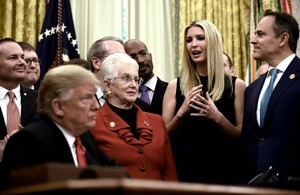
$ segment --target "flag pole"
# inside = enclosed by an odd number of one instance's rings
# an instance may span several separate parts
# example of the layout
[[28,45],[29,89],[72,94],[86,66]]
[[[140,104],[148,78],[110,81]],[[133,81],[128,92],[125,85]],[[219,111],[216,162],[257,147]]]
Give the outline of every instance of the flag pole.
[[57,59],[57,66],[60,66],[62,63],[62,28],[61,30],[62,24],[62,0],[58,0],[58,28],[57,30],[58,34],[57,39],[58,37],[58,42]]

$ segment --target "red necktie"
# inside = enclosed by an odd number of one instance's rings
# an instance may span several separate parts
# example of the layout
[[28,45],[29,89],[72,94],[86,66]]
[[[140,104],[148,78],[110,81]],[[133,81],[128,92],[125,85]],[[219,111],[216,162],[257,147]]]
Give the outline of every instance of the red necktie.
[[83,146],[79,137],[76,137],[75,142],[74,144],[76,149],[76,154],[79,168],[80,167],[86,167],[87,165],[85,152],[85,148]]
[[19,129],[20,119],[20,114],[16,104],[14,100],[14,93],[12,91],[8,91],[7,94],[9,97],[9,102],[7,106],[7,130],[9,135],[13,130]]

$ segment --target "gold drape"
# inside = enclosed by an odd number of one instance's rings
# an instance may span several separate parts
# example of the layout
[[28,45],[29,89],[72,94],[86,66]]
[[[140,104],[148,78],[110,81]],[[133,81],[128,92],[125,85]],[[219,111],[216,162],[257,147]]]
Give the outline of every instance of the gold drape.
[[47,0],[0,0],[0,39],[7,37],[13,38],[17,41],[24,41],[29,43],[36,47],[37,42],[40,31],[41,30],[44,18],[46,12]]
[[[231,57],[235,67],[235,75],[243,79],[245,77],[247,65],[247,58],[248,43],[247,39],[249,11],[250,4],[249,0],[179,0],[173,0],[173,7],[175,7],[173,15],[175,19],[174,22],[178,22],[174,26],[179,28],[174,30],[175,34],[175,42],[179,43],[175,47],[178,52],[176,55],[179,55],[178,62],[174,62],[179,66],[179,70],[182,63],[183,35],[184,28],[192,21],[198,19],[207,19],[214,23],[220,31],[222,35],[224,51]],[[179,14],[174,12],[179,11]],[[177,31],[179,35],[176,35]]]

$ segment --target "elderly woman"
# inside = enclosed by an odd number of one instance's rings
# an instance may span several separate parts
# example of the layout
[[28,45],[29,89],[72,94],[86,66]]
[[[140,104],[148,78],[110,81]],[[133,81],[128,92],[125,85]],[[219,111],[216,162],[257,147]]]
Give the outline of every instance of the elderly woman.
[[97,113],[96,126],[90,130],[96,141],[97,146],[120,165],[124,167],[129,175],[133,178],[140,179],[167,180],[177,180],[177,175],[175,166],[164,121],[160,115],[150,113],[142,111],[138,106],[134,104],[138,94],[138,87],[141,81],[138,75],[138,65],[136,61],[126,54],[122,53],[115,53],[107,57],[104,61],[98,75],[100,80],[102,89],[106,97],[106,102]]

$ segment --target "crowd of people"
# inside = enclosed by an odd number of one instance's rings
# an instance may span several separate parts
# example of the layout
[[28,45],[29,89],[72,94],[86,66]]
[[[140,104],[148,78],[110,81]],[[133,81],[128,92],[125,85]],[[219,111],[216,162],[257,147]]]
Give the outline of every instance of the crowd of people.
[[33,46],[24,42],[17,42],[9,37],[0,40],[0,178],[0,189],[7,189],[10,185],[10,170],[50,162],[69,163],[77,167],[92,165],[107,166],[125,169],[129,178],[213,184],[268,186],[286,188],[296,188],[300,179],[300,100],[300,59],[296,54],[297,42],[299,38],[299,26],[294,17],[286,13],[266,10],[258,25],[251,41],[254,47],[253,58],[265,63],[263,71],[254,82],[247,86],[243,80],[234,76],[234,66],[232,61],[223,49],[221,33],[210,20],[196,20],[187,25],[183,34],[184,44],[182,67],[180,75],[168,83],[155,75],[152,55],[145,43],[137,39],[131,39],[124,42],[117,37],[107,36],[95,41],[88,50],[87,59],[72,59],[60,66],[48,70],[38,89],[34,89],[34,83],[40,78],[40,61]]

